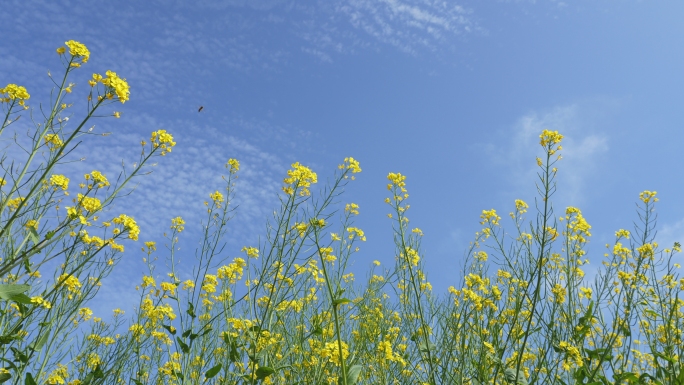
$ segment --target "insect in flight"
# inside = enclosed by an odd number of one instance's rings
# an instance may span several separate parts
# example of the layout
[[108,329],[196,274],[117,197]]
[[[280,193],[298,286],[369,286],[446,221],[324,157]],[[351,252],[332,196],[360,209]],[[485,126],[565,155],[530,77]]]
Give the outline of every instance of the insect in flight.
[[198,109],[198,113],[202,111],[204,107],[202,106],[201,105]]

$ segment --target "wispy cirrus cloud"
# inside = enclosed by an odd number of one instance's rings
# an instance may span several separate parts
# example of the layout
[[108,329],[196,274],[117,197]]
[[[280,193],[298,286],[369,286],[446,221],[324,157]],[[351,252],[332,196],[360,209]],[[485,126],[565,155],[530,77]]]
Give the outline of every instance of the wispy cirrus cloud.
[[537,174],[541,172],[535,161],[536,155],[545,161],[545,156],[539,144],[539,137],[543,130],[559,131],[564,137],[562,144],[563,149],[551,158],[553,162],[559,153],[563,158],[554,165],[559,170],[555,179],[559,188],[554,194],[554,201],[563,203],[561,207],[567,205],[580,206],[587,201],[587,182],[597,175],[599,170],[596,166],[609,149],[609,136],[595,127],[596,112],[614,101],[596,100],[559,106],[544,110],[530,112],[522,116],[506,131],[501,131],[497,137],[510,138],[506,143],[488,143],[485,147],[489,157],[498,169],[506,169],[502,174],[507,176],[514,190],[520,197],[528,195],[532,185],[540,183]]

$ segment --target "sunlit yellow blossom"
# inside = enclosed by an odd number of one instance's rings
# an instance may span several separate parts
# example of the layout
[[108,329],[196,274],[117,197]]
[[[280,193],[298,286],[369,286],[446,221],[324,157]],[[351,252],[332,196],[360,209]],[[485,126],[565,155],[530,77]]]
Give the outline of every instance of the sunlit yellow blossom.
[[78,278],[72,275],[68,274],[64,274],[60,276],[57,283],[66,286],[70,292],[74,292],[74,293],[78,292],[82,285],[81,284]]
[[112,222],[116,224],[122,224],[125,230],[128,230],[128,238],[137,241],[139,236],[140,231],[139,227],[133,218],[128,216],[122,213],[120,216],[113,219]]
[[94,197],[90,197],[84,196],[83,195],[79,193],[78,196],[78,200],[83,208],[89,212],[94,212],[98,211],[101,207],[101,203],[99,199]]
[[165,155],[173,150],[171,149],[177,144],[173,140],[173,136],[165,130],[161,129],[153,132],[151,136],[151,143],[155,149],[160,148],[162,152],[161,155]]
[[160,285],[161,289],[171,295],[175,295],[175,293],[176,285],[172,283],[168,282],[161,282]]
[[52,175],[50,178],[50,184],[56,188],[54,189],[60,188],[63,190],[67,190],[68,188],[69,182],[69,178],[68,178],[63,175],[59,175],[55,174],[57,175]]
[[91,319],[93,315],[93,311],[89,308],[85,307],[79,309],[78,314],[84,321],[87,321]]
[[351,239],[355,238],[355,237],[361,240],[362,241],[366,241],[366,238],[363,230],[360,229],[355,227],[350,227],[346,229],[349,234],[348,238]]
[[246,253],[249,258],[258,258],[259,254],[259,250],[257,248],[253,247],[248,247],[246,246],[242,248],[241,251]]
[[108,87],[109,89],[114,91],[117,95],[118,99],[122,104],[129,99],[130,92],[128,84],[125,79],[120,78],[115,72],[111,71],[106,71],[106,77],[101,80],[101,83]]
[[487,210],[483,210],[481,215],[480,217],[483,221],[479,224],[483,225],[486,223],[490,223],[493,225],[497,226],[499,225],[499,221],[501,218],[496,214],[496,210],[493,209],[488,211]]
[[351,157],[348,157],[344,159],[344,164],[340,165],[339,168],[342,169],[347,169],[351,170],[352,173],[357,173],[362,171],[361,169],[358,161]]
[[540,140],[540,145],[543,147],[547,147],[548,143],[556,144],[560,143],[564,137],[556,131],[552,131],[548,130],[545,129],[540,136],[541,142]]
[[7,204],[11,211],[12,210],[16,210],[19,206],[25,199],[24,197],[16,197],[18,198],[10,199],[7,203]]
[[181,217],[177,217],[172,219],[172,224],[171,229],[175,230],[180,233],[181,232],[184,230],[184,226],[185,222]]
[[346,204],[345,209],[345,211],[349,212],[350,214],[359,215],[359,210],[358,212],[359,207],[358,205],[354,203],[349,203],[351,204]]
[[283,190],[287,195],[292,195],[296,189],[300,189],[299,194],[301,196],[306,196],[310,195],[309,189],[311,185],[317,183],[317,174],[307,167],[302,165],[298,162],[292,164],[292,169],[287,172],[288,177],[284,179],[284,183],[289,186],[284,186]]
[[229,172],[232,174],[234,174],[238,172],[240,167],[240,164],[238,160],[232,158],[230,159],[229,159],[226,165],[227,168],[229,168]]
[[47,301],[41,296],[34,296],[36,297],[31,297],[31,303],[41,306],[47,309],[49,309],[52,307],[51,303]]
[[90,53],[86,46],[80,43],[73,40],[70,40],[64,43],[69,49],[69,53],[75,58],[81,58],[81,63],[86,63],[89,59]]
[[639,198],[645,203],[649,203],[652,199],[654,201],[652,202],[657,202],[659,198],[654,198],[657,193],[656,191],[644,191],[639,194]]
[[57,384],[64,385],[65,381],[68,376],[68,370],[67,366],[57,363],[56,365],[57,367],[48,375],[46,379],[46,383],[51,384]]
[[58,134],[46,134],[44,138],[46,144],[51,149],[49,150],[53,151],[63,146],[64,144]]
[[25,100],[29,100],[30,96],[25,87],[14,84],[9,84],[5,87],[0,89],[0,102],[11,103],[12,101],[17,100],[19,105],[25,106]]
[[210,194],[210,198],[213,200],[214,204],[218,207],[220,207],[222,202],[224,202],[224,198],[225,199],[222,193],[218,191],[214,191],[216,192]]
[[150,287],[156,287],[156,283],[153,277],[149,276],[143,276],[143,280],[142,287],[144,288],[149,286]]
[[93,180],[93,182],[97,184],[97,186],[101,188],[110,185],[105,175],[98,171],[94,170],[89,174],[85,174],[84,176],[86,180]]
[[37,220],[29,220],[25,225],[26,228],[30,230],[31,229],[38,231],[39,221]]

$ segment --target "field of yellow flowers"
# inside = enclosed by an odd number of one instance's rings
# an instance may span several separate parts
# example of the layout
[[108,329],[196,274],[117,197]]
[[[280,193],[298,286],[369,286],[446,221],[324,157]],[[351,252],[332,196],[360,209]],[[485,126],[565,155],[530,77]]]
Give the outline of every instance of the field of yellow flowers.
[[[482,227],[468,250],[460,286],[435,296],[424,271],[420,229],[409,227],[407,176],[389,172],[386,201],[393,221],[395,266],[370,273],[363,283],[346,270],[359,242],[365,241],[364,231],[353,224],[360,208],[354,202],[336,206],[344,187],[362,170],[358,161],[350,157],[342,161],[331,183],[317,190],[318,174],[296,162],[284,177],[280,208],[270,223],[264,243],[243,247],[244,255],[213,268],[233,210],[231,203],[241,164],[233,158],[226,162],[225,190],[208,192],[205,224],[192,279],[181,280],[176,270],[175,244],[186,223],[179,217],[170,220],[168,271],[157,274],[155,242],[143,242],[149,271],[139,282],[140,301],[133,315],[114,308],[110,319],[96,318],[88,306],[98,292],[102,280],[116,268],[126,245],[138,240],[140,229],[133,217],[109,209],[132,179],[143,176],[151,159],[170,154],[176,142],[166,130],[153,131],[148,141],[141,141],[141,156],[132,172],[122,172],[115,184],[96,169],[80,178],[61,174],[66,155],[76,150],[76,139],[87,131],[88,122],[102,106],[129,100],[127,81],[112,71],[91,76],[87,114],[76,124],[62,117],[71,106],[62,101],[73,89],[68,77],[88,62],[90,51],[82,44],[71,40],[56,50],[66,70],[58,80],[45,122],[35,125],[27,158],[16,163],[3,153],[0,180],[0,278],[0,384],[281,384],[286,385],[351,384],[684,384],[683,357],[684,301],[678,297],[684,290],[673,256],[681,251],[680,244],[660,251],[654,240],[655,191],[640,193],[642,226],[636,234],[620,229],[602,259],[591,262],[601,267],[592,282],[584,276],[588,258],[584,250],[591,228],[578,208],[570,207],[557,219],[550,205],[563,137],[559,132],[542,131],[539,142],[546,156],[537,159],[541,184],[536,226],[525,224],[528,203],[517,199],[512,213],[518,238],[506,240],[496,210],[482,211]],[[10,83],[0,91],[4,117],[0,135],[28,109],[29,91]],[[56,271],[40,271],[47,266],[56,266]]]

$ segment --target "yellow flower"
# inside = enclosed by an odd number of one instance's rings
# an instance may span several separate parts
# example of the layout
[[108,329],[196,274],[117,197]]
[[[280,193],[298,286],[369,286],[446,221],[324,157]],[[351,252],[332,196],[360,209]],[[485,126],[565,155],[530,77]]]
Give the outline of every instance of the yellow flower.
[[259,250],[257,248],[253,247],[248,247],[246,246],[242,248],[241,251],[245,252],[249,258],[258,258],[259,254]]
[[56,51],[59,55],[63,55],[66,51],[66,48],[64,47],[60,47],[56,49]]
[[68,376],[68,370],[67,366],[57,363],[57,368],[52,371],[48,376],[45,383],[52,384],[58,384],[63,385],[65,384],[65,380]]
[[44,308],[49,309],[52,307],[50,303],[50,302],[47,301],[42,298],[44,297],[38,296],[34,296],[36,297],[31,297],[31,302],[37,305],[43,306]]
[[342,169],[347,169],[351,170],[352,173],[357,173],[362,171],[361,169],[358,161],[351,157],[348,157],[344,159],[344,164],[340,165],[339,168]]
[[234,159],[230,158],[232,159],[229,159],[226,165],[226,167],[230,169],[230,173],[233,174],[240,170],[239,169],[240,165],[238,160]]
[[[101,83],[107,87],[115,92],[119,100],[122,104],[129,99],[129,86],[125,79],[120,78],[115,72],[111,71],[106,71],[106,78],[101,79]],[[111,93],[108,93],[108,98],[112,98]]]
[[0,102],[10,103],[15,100],[18,100],[19,105],[24,106],[25,100],[29,100],[30,96],[25,87],[14,84],[9,84],[5,87],[0,89]]
[[317,183],[317,174],[307,167],[302,165],[298,162],[292,164],[292,169],[287,171],[288,177],[284,179],[284,183],[291,186],[284,186],[283,191],[287,194],[292,196],[297,188],[301,188],[299,195],[302,196],[306,196],[310,195],[309,187],[314,183]]
[[358,215],[359,213],[358,208],[359,210],[359,208],[358,204],[352,203],[348,204],[346,204],[345,209],[345,211],[350,212],[350,214]]
[[564,137],[556,131],[550,131],[545,129],[540,136],[541,139],[540,144],[543,147],[547,147],[548,143],[556,144],[560,143]]
[[38,220],[29,220],[25,225],[26,228],[30,230],[31,229],[38,230],[38,226],[39,224]]
[[50,177],[50,184],[56,188],[54,189],[60,188],[64,191],[68,189],[69,179],[63,175],[59,175],[55,174]]
[[153,132],[151,136],[151,143],[155,149],[160,148],[162,151],[161,155],[163,156],[172,151],[172,147],[176,145],[171,134],[170,134],[165,130],[159,130]]
[[178,231],[179,233],[183,231],[184,230],[184,226],[182,226],[186,223],[184,221],[181,217],[177,217],[172,219],[172,224],[171,229]]
[[69,274],[64,274],[60,276],[58,280],[59,284],[62,284],[67,287],[70,292],[74,292],[74,293],[78,292],[81,286],[82,286],[78,278]]
[[89,174],[85,174],[84,177],[87,181],[92,179],[96,184],[97,182],[97,186],[101,188],[110,185],[105,175],[98,171],[94,170]]
[[86,197],[79,193],[78,195],[78,199],[82,207],[89,212],[94,212],[98,211],[101,207],[101,203],[99,199],[94,197]]
[[128,216],[122,213],[120,216],[111,220],[116,224],[122,224],[124,228],[129,232],[128,238],[137,241],[139,236],[140,231],[139,227],[133,218]]
[[224,198],[223,194],[218,191],[214,191],[216,192],[210,194],[210,198],[214,201],[214,203],[217,207],[221,207],[221,203],[224,202]]
[[641,200],[645,203],[649,203],[653,198],[653,202],[657,202],[659,198],[654,198],[657,193],[656,191],[645,191],[641,193],[640,192],[639,196]]
[[58,134],[47,134],[44,138],[46,144],[51,149],[49,150],[53,151],[63,146],[64,144]]
[[64,43],[70,49],[69,53],[75,58],[81,58],[81,63],[86,63],[89,59],[90,53],[86,46],[80,43],[73,40],[70,40]]

